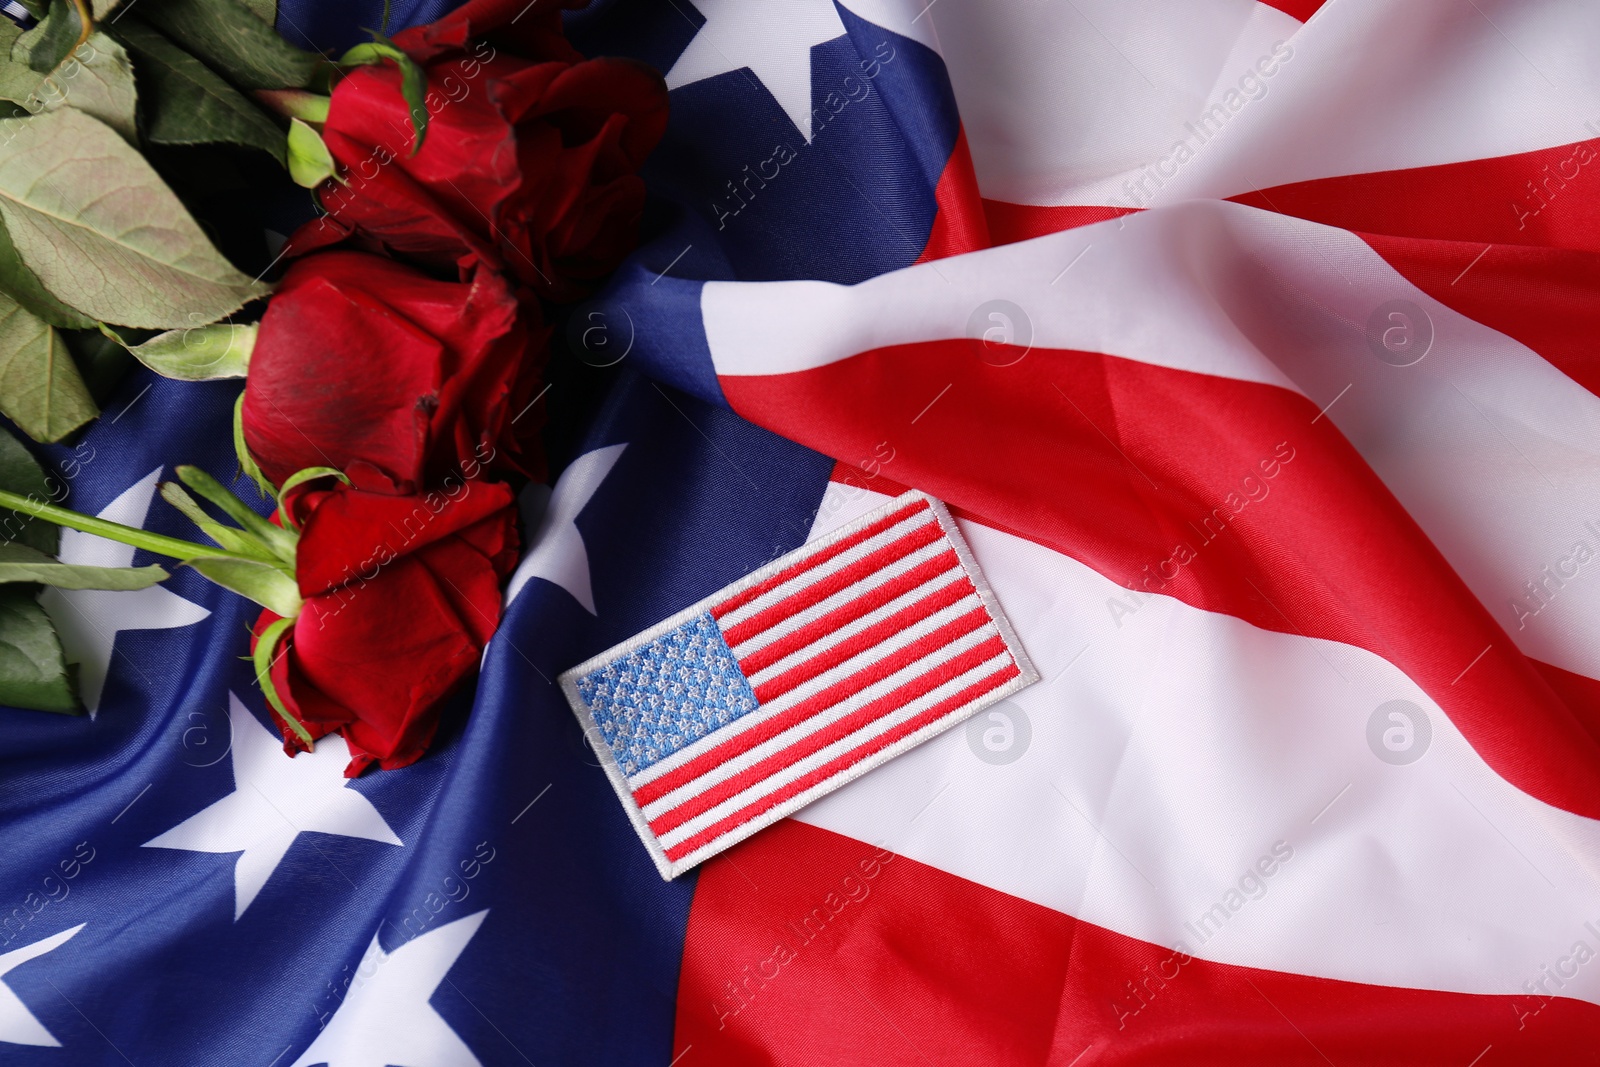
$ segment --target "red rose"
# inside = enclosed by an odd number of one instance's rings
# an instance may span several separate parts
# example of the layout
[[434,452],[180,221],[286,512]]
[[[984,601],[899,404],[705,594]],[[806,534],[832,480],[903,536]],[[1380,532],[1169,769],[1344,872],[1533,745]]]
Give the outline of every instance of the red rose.
[[[441,703],[476,667],[500,617],[501,583],[515,564],[517,544],[513,495],[505,484],[477,481],[426,494],[400,495],[344,485],[291,492],[285,506],[301,527],[295,575],[304,604],[269,674],[279,699],[315,738],[336,731],[346,739],[353,756],[346,774],[355,776],[375,762],[387,770],[413,763],[428,746],[437,728]],[[268,610],[256,625],[256,637],[279,618]],[[297,735],[285,726],[286,748],[305,748]]]
[[390,260],[359,252],[331,251],[305,257],[292,265],[267,307],[251,358],[242,416],[246,443],[267,477],[279,485],[291,472],[322,465],[353,472],[364,465],[382,473],[401,493],[437,488],[447,476],[477,478],[479,466],[491,462],[537,476],[542,473],[535,449],[521,450],[512,431],[529,440],[538,423],[532,415],[519,418],[532,396],[542,362],[543,326],[530,328],[524,316],[537,316],[536,308],[521,309],[504,281],[491,271],[477,271],[470,282],[438,281]]
[[660,75],[642,64],[620,59],[582,59],[559,34],[558,8],[544,4],[522,24],[512,25],[525,3],[473,3],[440,22],[401,33],[394,42],[419,62],[426,73],[428,122],[424,146],[413,156],[413,123],[401,91],[402,73],[393,61],[354,69],[336,86],[322,135],[347,184],[327,182],[320,195],[328,215],[297,233],[294,246],[298,252],[355,236],[358,243],[446,269],[481,261],[510,272],[541,295],[557,300],[574,300],[618,264],[635,242],[646,191],[636,172],[665,130],[668,98]]

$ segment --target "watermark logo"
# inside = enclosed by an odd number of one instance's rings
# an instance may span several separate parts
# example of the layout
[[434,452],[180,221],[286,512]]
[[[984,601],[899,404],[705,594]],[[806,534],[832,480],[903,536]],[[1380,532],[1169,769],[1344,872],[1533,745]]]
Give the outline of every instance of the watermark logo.
[[1026,753],[1031,741],[1031,723],[1026,713],[1016,702],[1007,700],[972,717],[967,723],[966,734],[969,747],[977,758],[986,763],[998,766],[1014,763]]
[[579,307],[568,320],[566,334],[569,347],[583,363],[596,368],[604,368],[616,365],[630,353],[634,343],[636,332],[634,323],[626,309],[606,307],[598,304],[589,304]]
[[1430,317],[1425,310],[1412,302],[1404,300],[1391,300],[1374,309],[1366,323],[1366,337],[1369,347],[1380,361],[1396,367],[1406,367],[1418,363],[1428,354],[1434,339],[1434,327]]
[[973,310],[967,322],[966,337],[981,341],[979,355],[983,362],[993,366],[1009,366],[1021,360],[1031,348],[1034,336],[1031,320],[1021,307],[1008,300],[996,299],[985,302]]
[[1409,700],[1392,700],[1377,707],[1369,718],[1366,731],[1369,747],[1378,758],[1388,764],[1402,766],[1414,763],[1423,757],[1431,744],[1431,722],[1424,709]]

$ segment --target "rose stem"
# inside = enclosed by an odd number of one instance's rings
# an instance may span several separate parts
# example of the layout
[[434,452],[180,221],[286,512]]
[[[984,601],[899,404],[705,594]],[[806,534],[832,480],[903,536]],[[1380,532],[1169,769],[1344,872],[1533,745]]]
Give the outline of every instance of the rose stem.
[[6,491],[0,489],[0,507],[36,517],[56,525],[67,527],[180,560],[199,558],[234,558],[232,553],[76,512]]

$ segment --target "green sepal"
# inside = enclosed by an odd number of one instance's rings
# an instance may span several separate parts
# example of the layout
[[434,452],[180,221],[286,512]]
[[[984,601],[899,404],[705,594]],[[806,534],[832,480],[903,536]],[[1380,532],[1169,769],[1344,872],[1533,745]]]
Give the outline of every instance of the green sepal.
[[175,471],[184,484],[220,509],[281,561],[292,567],[295,561],[298,537],[294,532],[274,524],[251,509],[230,491],[204,470],[190,465],[179,465]]
[[242,473],[249,477],[256,486],[264,499],[276,500],[277,495],[271,483],[265,476],[249,450],[244,437],[242,411],[245,395],[242,391],[236,401],[233,414],[233,439],[236,454]]
[[280,562],[264,545],[241,530],[220,523],[207,514],[191,496],[178,483],[164,482],[159,486],[162,497],[188,518],[231,557],[241,557],[277,566]]
[[0,705],[65,714],[81,714],[83,710],[77,695],[74,668],[65,662],[65,655],[53,624],[36,599],[37,587],[21,584],[0,587]]
[[237,325],[229,323],[217,323],[195,328],[169,330],[127,349],[143,364],[164,377],[187,381],[197,381],[245,377],[259,328],[258,324]]
[[331,108],[331,96],[298,89],[278,90],[256,90],[253,95],[274,112],[286,118],[297,118],[315,126],[320,126],[328,120]]
[[138,567],[104,567],[63,564],[50,555],[24,545],[13,543],[0,543],[0,584],[25,582],[65,589],[129,591],[147,588],[167,578],[169,572],[157,565]]
[[274,563],[245,557],[195,559],[187,564],[213,582],[245,597],[281,616],[292,618],[298,616],[303,605],[295,578]]
[[287,708],[281,698],[271,677],[271,668],[274,661],[273,653],[285,633],[293,624],[293,618],[280,618],[269,625],[259,636],[252,657],[258,684],[274,712],[289,726],[310,751],[314,741],[308,731]]
[[417,62],[378,31],[368,30],[375,40],[354,46],[341,57],[340,66],[372,65],[386,59],[395,61],[401,73],[401,92],[411,117],[414,131],[414,140],[411,154],[415,155],[422,147],[430,117],[426,105],[427,84],[425,71]]
[[332,156],[323,140],[313,127],[298,119],[291,119],[287,140],[287,160],[289,173],[293,181],[305,188],[315,188],[328,179],[336,177],[337,169]]
[[[347,485],[352,484],[350,478],[341,471],[332,467],[323,466],[306,468],[295,472],[286,479],[279,491],[280,503],[291,490],[304,483],[325,477],[335,477]],[[298,528],[287,509],[279,508],[286,525],[298,532]]]

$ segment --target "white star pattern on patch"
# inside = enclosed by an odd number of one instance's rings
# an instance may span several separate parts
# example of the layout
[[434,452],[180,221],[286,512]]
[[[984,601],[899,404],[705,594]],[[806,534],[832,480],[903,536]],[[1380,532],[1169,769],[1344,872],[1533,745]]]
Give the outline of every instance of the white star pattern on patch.
[[508,583],[505,602],[508,606],[531,578],[538,577],[564,588],[592,615],[597,613],[592,594],[588,553],[575,521],[617,462],[627,445],[620,444],[593,450],[575,459],[562,474],[535,524],[529,512],[537,505],[537,495],[546,489],[542,486],[529,486],[523,496],[525,526],[536,531],[529,541],[529,549]]
[[[68,661],[79,663],[79,690],[91,718],[97,713],[117,634],[122,631],[178,628],[198,623],[210,615],[209,610],[186,600],[159,584],[137,591],[69,590],[46,588],[39,601],[58,629]],[[79,531],[62,529],[59,556],[62,563],[87,566],[131,567],[135,548]],[[158,468],[123,492],[97,514],[101,518],[139,528],[144,526],[162,469]]]
[[361,973],[326,1026],[291,1067],[387,1067],[394,1064],[421,1067],[482,1067],[481,1062],[428,1002],[488,915],[487,909],[428,931],[385,954],[375,934],[362,962]]
[[46,1029],[3,980],[4,975],[18,966],[52,951],[72,938],[85,924],[73,927],[0,956],[0,1043],[7,1043],[60,1048],[60,1042]]
[[690,0],[707,20],[666,75],[669,90],[746,67],[760,80],[809,144],[813,136],[812,109],[811,47],[844,35],[846,31],[832,0]]
[[348,786],[350,782],[343,774],[349,755],[338,737],[320,739],[312,751],[289,758],[283,753],[280,739],[259,721],[230,693],[231,756],[236,790],[143,846],[211,853],[241,853],[235,867],[235,920],[248,908],[301,833],[314,832],[364,839],[399,846],[403,844],[369,800]]

